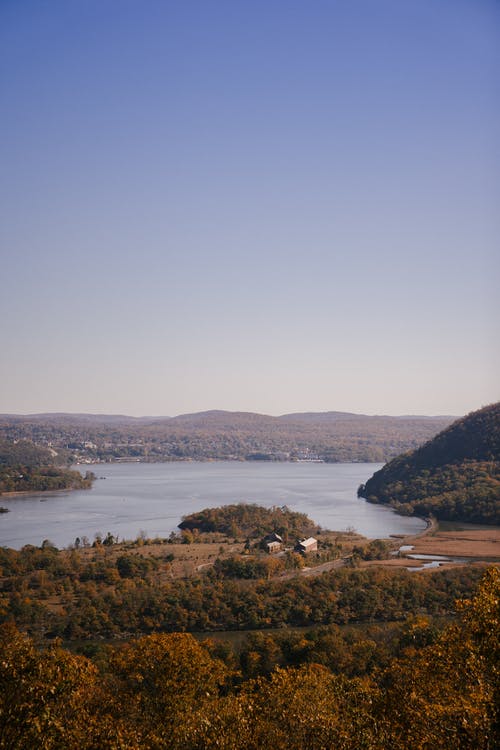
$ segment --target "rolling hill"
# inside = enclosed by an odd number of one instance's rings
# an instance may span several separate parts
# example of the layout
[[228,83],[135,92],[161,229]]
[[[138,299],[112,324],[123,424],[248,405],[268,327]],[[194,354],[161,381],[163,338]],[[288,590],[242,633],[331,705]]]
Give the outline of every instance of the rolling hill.
[[377,472],[359,490],[359,495],[372,502],[388,504],[402,512],[418,515],[434,515],[441,520],[458,520],[479,523],[500,524],[500,402],[476,411],[457,421],[418,449],[398,456]]

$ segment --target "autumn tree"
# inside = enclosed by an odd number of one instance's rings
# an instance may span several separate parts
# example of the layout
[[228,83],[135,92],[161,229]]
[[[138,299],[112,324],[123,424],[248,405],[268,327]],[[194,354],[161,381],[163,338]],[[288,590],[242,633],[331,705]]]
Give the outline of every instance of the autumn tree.
[[188,737],[186,746],[193,750],[216,748],[223,750],[261,750],[266,747],[275,750],[357,750],[382,750],[383,746],[377,737],[375,723],[370,713],[371,691],[368,683],[358,680],[349,680],[333,675],[325,668],[318,665],[308,665],[298,669],[276,670],[269,679],[261,678],[246,683],[239,695],[222,699],[211,713],[199,718],[195,737]]
[[177,633],[173,634],[157,634],[141,638],[115,651],[110,662],[112,677],[111,692],[119,695],[120,705],[126,706],[127,715],[141,733],[141,748],[185,748],[185,735],[198,711],[208,706],[209,712],[217,701],[221,690],[230,677],[228,670],[221,661],[212,657],[191,635]]
[[93,691],[97,684],[97,669],[92,663],[83,657],[73,655],[56,645],[41,654],[35,647],[32,641],[20,633],[11,625],[3,625],[0,631],[0,746],[5,750],[49,750],[53,748],[87,746],[88,726],[92,723],[90,707]]
[[498,720],[500,633],[499,625],[500,577],[498,569],[492,569],[485,575],[475,598],[458,606],[465,612],[463,623],[448,627],[433,644],[418,651],[409,647],[405,656],[391,664],[381,681],[384,693],[378,710],[388,736],[387,749],[409,747],[413,750],[471,750],[491,750],[499,746]]

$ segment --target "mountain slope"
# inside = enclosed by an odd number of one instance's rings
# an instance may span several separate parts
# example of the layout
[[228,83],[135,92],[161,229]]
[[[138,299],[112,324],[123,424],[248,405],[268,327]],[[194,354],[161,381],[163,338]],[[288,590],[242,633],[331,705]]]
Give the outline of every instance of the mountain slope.
[[433,514],[439,519],[500,524],[500,402],[472,413],[457,421],[423,446],[411,452],[396,457],[359,488],[359,495],[373,502],[388,504],[402,512],[419,515]]

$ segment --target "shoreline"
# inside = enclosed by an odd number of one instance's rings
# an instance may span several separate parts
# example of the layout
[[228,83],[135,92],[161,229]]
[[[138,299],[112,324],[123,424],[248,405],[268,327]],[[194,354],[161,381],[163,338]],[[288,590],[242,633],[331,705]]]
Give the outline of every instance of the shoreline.
[[439,521],[433,516],[426,517],[414,516],[426,522],[426,528],[416,534],[406,535],[402,537],[405,541],[405,542],[411,539],[420,539],[426,536],[438,531],[439,525]]
[[90,487],[71,487],[55,489],[41,490],[33,490],[11,491],[0,493],[0,503],[2,499],[13,499],[27,496],[32,497],[37,497],[41,495],[47,496],[55,494],[59,494],[82,490],[91,489],[91,485]]
[[[410,546],[411,549],[385,561],[371,561],[365,565],[380,565],[395,568],[400,567],[417,568],[426,558],[430,561],[434,559],[440,563],[438,567],[455,567],[473,564],[498,565],[500,561],[500,526],[494,525],[464,530],[446,530],[440,529],[438,520],[433,517],[424,519],[428,522],[427,528],[417,534],[405,536],[392,537],[392,541],[401,546]],[[422,560],[408,557],[409,554],[425,556]]]
[[76,488],[65,488],[67,489],[44,490],[35,490],[13,491],[4,492],[0,494],[0,501],[4,498],[9,499],[18,497],[29,496],[35,496],[56,493],[61,493],[70,491]]

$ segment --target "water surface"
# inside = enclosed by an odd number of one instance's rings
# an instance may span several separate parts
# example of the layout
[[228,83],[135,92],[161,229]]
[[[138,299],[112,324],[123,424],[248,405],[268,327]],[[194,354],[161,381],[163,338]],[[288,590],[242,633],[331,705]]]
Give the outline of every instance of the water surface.
[[175,530],[183,515],[208,507],[241,502],[257,503],[265,506],[286,505],[293,510],[304,512],[324,528],[339,530],[351,528],[370,538],[387,537],[392,534],[413,534],[425,528],[425,522],[420,519],[400,516],[386,507],[370,504],[356,495],[358,489],[382,464],[273,463],[269,462],[174,462],[170,463],[136,463],[102,464],[91,467],[98,477],[91,490],[39,494],[14,498],[0,498],[0,504],[9,509],[9,513],[0,514],[0,545],[19,549],[26,544],[40,545],[45,538],[59,547],[69,546],[78,537],[87,536],[92,542],[96,533],[113,535],[128,539],[135,538],[142,530],[149,537],[165,537]]

